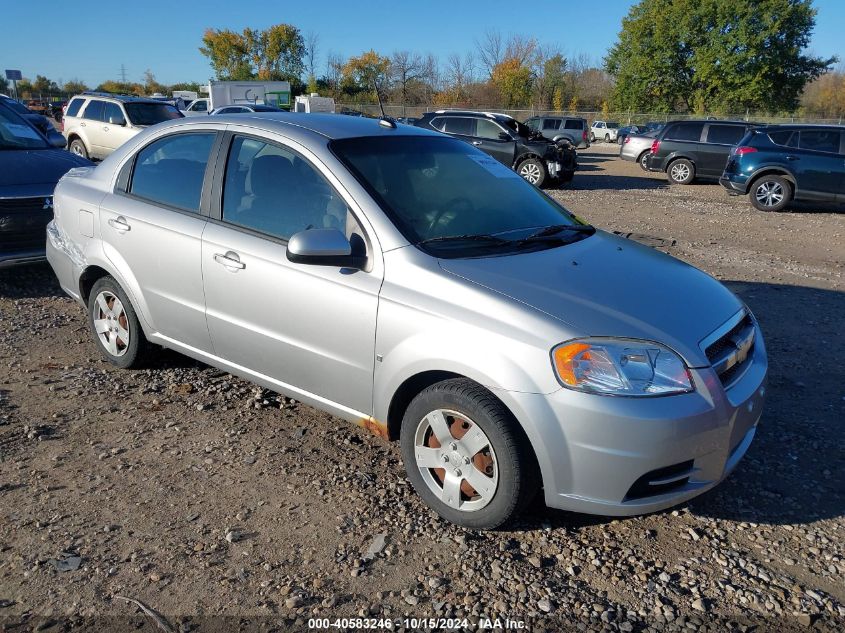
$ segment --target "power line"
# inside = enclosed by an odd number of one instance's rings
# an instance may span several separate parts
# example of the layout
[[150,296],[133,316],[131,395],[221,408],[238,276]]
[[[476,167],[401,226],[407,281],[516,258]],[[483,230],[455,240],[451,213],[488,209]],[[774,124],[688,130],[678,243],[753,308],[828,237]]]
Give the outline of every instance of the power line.
[[126,83],[127,79],[126,78],[126,69],[124,64],[121,64],[120,70],[120,74],[122,83]]

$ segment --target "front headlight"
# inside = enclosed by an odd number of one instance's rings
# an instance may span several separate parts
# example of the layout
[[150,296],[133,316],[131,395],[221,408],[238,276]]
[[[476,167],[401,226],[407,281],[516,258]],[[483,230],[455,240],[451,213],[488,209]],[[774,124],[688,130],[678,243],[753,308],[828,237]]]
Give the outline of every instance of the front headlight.
[[684,363],[676,353],[662,345],[646,341],[618,339],[582,339],[560,344],[552,350],[552,362],[558,379],[565,387],[590,393],[626,396],[656,396],[692,392],[693,388],[690,375]]

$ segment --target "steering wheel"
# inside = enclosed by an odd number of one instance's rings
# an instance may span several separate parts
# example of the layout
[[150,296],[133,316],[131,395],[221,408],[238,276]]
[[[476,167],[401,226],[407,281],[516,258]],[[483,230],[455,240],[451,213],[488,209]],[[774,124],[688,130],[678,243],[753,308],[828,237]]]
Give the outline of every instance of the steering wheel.
[[456,206],[464,205],[462,210],[467,213],[471,213],[475,211],[475,207],[471,200],[466,197],[455,197],[446,202],[441,210],[437,211],[435,216],[429,224],[428,231],[432,232],[439,223],[443,216],[449,211],[454,210]]

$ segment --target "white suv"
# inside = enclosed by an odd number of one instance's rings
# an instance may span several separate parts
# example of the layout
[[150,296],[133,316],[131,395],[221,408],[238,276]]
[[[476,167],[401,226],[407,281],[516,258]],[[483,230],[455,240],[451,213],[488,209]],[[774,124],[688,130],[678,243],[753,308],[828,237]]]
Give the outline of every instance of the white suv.
[[63,121],[63,133],[67,139],[69,151],[84,158],[104,159],[126,141],[147,127],[164,121],[183,117],[176,107],[160,101],[130,96],[111,95],[102,93],[87,93],[72,98],[67,107]]
[[591,125],[590,137],[590,141],[594,143],[597,139],[607,142],[616,142],[619,128],[619,123],[615,122],[608,122],[597,120]]

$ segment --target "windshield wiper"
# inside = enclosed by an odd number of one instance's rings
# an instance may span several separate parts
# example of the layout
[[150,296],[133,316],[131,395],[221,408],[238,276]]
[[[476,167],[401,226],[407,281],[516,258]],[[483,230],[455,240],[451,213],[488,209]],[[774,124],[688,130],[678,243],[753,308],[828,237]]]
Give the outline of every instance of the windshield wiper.
[[590,234],[594,233],[596,229],[591,225],[558,224],[560,225],[550,225],[539,230],[518,241],[524,242],[557,236],[562,233],[583,233]]
[[492,235],[484,234],[467,234],[465,235],[443,236],[425,239],[417,243],[418,244],[446,243],[447,242],[469,242],[474,241],[487,243],[491,245],[511,245],[514,241]]

